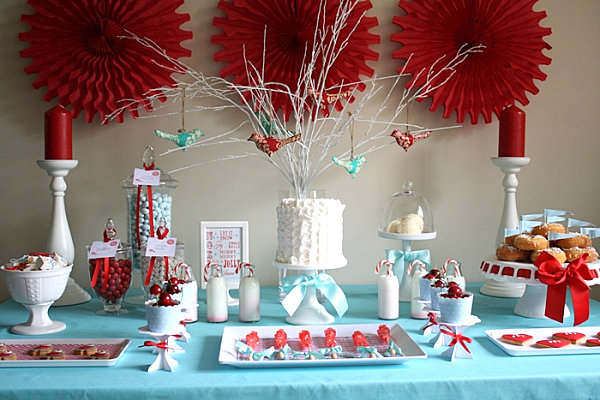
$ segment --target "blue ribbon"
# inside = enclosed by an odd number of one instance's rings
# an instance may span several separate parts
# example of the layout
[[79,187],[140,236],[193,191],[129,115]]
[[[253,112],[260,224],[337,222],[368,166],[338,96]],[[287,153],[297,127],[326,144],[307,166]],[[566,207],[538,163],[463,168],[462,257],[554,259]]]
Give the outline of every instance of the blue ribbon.
[[235,345],[239,352],[243,355],[247,356],[252,359],[256,361],[262,361],[265,357],[270,359],[275,351],[274,346],[260,352],[256,352],[249,346],[245,342],[237,341]]
[[329,300],[336,311],[339,317],[342,317],[348,309],[348,305],[347,300],[342,290],[331,276],[325,273],[322,273],[309,276],[302,275],[296,276],[288,276],[283,282],[283,290],[289,292],[282,302],[283,306],[289,315],[293,315],[306,295],[307,287],[312,286],[321,291],[325,298]]
[[429,270],[430,262],[430,253],[428,249],[411,251],[407,251],[395,249],[387,249],[386,252],[386,258],[389,262],[393,264],[394,274],[400,278],[398,279],[402,279],[404,272],[405,263],[409,264],[413,261],[418,259],[424,263]]
[[329,356],[335,354],[342,354],[342,347],[339,345],[335,345],[337,346],[320,348],[319,351],[323,356]]
[[[384,355],[388,357],[395,356],[401,356],[402,354],[401,349],[393,339],[390,339],[389,343],[388,344],[388,348],[384,354]],[[392,354],[392,349],[394,354],[393,356]]]
[[359,353],[361,357],[370,357],[372,353],[376,358],[383,358],[383,354],[382,356],[378,351],[376,347],[368,346],[358,346],[357,348],[357,352]]
[[580,230],[581,233],[587,235],[592,239],[594,239],[600,237],[600,228],[593,228],[581,227]]

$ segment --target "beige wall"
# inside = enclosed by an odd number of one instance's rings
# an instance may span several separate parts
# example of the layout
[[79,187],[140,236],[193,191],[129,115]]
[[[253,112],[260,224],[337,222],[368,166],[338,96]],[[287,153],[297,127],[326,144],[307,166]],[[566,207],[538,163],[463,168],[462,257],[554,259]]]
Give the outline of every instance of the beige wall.
[[[344,250],[350,266],[333,274],[342,283],[374,283],[373,268],[386,249],[400,244],[378,238],[376,232],[386,199],[408,178],[413,180],[417,189],[428,198],[433,210],[439,238],[413,246],[430,248],[436,265],[451,257],[462,261],[468,281],[481,280],[478,270],[481,259],[494,251],[494,240],[502,209],[502,175],[489,159],[497,154],[498,123],[495,119],[491,124],[467,125],[462,128],[437,134],[415,145],[408,153],[391,146],[371,157],[355,181],[339,169],[331,167],[315,185],[346,203]],[[600,87],[600,2],[593,0],[542,0],[534,7],[549,14],[541,25],[551,27],[554,32],[547,39],[553,49],[547,53],[552,59],[552,64],[541,69],[549,75],[545,82],[535,82],[541,90],[524,109],[527,114],[526,153],[532,160],[519,176],[518,206],[521,213],[537,212],[545,207],[573,210],[578,218],[600,224],[598,171],[600,162],[600,143],[598,139]],[[20,20],[20,15],[32,12],[23,0],[3,0],[0,6],[0,35],[3,41],[0,51],[0,166],[2,170],[0,261],[44,248],[50,215],[49,179],[34,161],[43,158],[43,113],[53,105],[41,99],[45,90],[35,90],[31,85],[36,77],[25,74],[23,68],[31,62],[18,56],[27,45],[17,39],[17,33],[28,29]],[[279,189],[287,188],[283,178],[263,161],[251,159],[226,162],[188,170],[174,176],[180,181],[174,200],[173,233],[186,244],[186,259],[197,268],[199,261],[199,220],[248,220],[250,225],[250,254],[262,284],[275,284],[277,272],[271,265],[276,245],[276,224],[275,209]],[[84,246],[100,236],[107,217],[113,217],[120,232],[124,234],[126,217],[125,195],[119,184],[139,164],[144,145],[151,144],[159,151],[167,149],[167,144],[152,135],[155,128],[175,130],[180,119],[172,117],[133,120],[128,115],[124,122],[100,126],[97,119],[89,125],[82,117],[74,121],[74,155],[81,163],[68,177],[67,210],[76,248],[76,264],[72,276],[83,285],[88,281]],[[194,32],[194,39],[185,45],[194,51],[189,64],[207,74],[216,74],[221,67],[211,60],[216,48],[210,44],[210,36],[218,31],[210,24],[218,0],[188,1],[180,10],[191,13],[192,21],[185,26]],[[395,1],[375,0],[375,14],[380,17],[381,61],[375,64],[378,75],[392,74],[397,66],[390,53],[396,48],[388,39],[394,29],[390,16],[398,13]],[[197,126],[209,133],[218,133],[237,123],[225,114],[188,114],[188,126]],[[443,120],[440,112],[427,112],[427,103],[412,106],[411,118],[427,126],[451,125],[455,120]],[[206,154],[201,150],[159,158],[158,163],[165,171],[201,160]],[[4,288],[0,287],[0,298],[7,298]]]

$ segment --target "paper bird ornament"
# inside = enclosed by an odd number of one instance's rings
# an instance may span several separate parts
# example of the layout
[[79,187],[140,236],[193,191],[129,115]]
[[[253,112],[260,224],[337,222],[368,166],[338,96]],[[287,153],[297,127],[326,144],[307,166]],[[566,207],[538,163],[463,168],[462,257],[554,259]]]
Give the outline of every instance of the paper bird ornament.
[[259,133],[253,133],[248,140],[255,143],[257,148],[266,153],[270,158],[274,152],[278,150],[285,145],[295,142],[299,141],[301,138],[301,134],[294,135],[294,136],[282,139],[278,139],[269,137],[265,137]]
[[334,156],[332,157],[333,163],[342,167],[349,173],[354,179],[359,171],[366,162],[366,158],[364,155],[360,155],[360,156],[349,161],[341,160]]
[[171,141],[180,147],[188,146],[194,144],[198,139],[200,137],[204,136],[204,133],[199,129],[197,128],[190,131],[186,131],[176,134],[170,134],[159,130],[155,130],[155,134],[160,138],[166,139]]
[[395,138],[397,143],[406,151],[413,145],[415,141],[427,138],[431,135],[431,131],[428,131],[421,133],[413,135],[407,132],[402,132],[398,130],[394,130],[391,135],[391,136]]

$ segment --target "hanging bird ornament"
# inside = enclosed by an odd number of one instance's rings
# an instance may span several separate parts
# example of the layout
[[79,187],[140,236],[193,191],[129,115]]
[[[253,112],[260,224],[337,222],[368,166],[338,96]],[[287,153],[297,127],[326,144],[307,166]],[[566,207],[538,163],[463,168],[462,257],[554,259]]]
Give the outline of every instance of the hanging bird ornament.
[[366,158],[364,155],[360,155],[360,156],[349,161],[339,160],[337,157],[333,156],[332,159],[335,164],[344,168],[354,179],[359,171],[366,162]]
[[199,138],[206,135],[198,128],[189,131],[185,129],[185,88],[182,88],[181,99],[181,106],[182,104],[181,113],[181,129],[179,129],[177,134],[172,134],[156,129],[155,133],[157,137],[165,139],[171,141],[180,147],[184,147],[183,151],[185,151],[185,147],[191,146],[192,144],[196,143]]
[[408,132],[402,132],[398,130],[394,130],[390,136],[394,137],[398,145],[400,145],[406,152],[413,145],[415,141],[427,138],[431,135],[431,131],[428,131],[413,135]]
[[286,138],[282,139],[278,139],[270,137],[266,137],[259,133],[253,133],[248,140],[254,142],[259,150],[263,151],[270,157],[278,150],[285,145],[295,142],[299,141],[301,138],[301,134],[297,134],[293,136]]
[[[332,159],[333,163],[346,169],[346,171],[352,176],[353,180],[362,167],[366,162],[366,156],[362,155],[355,158],[354,155],[354,119],[352,119],[350,123],[350,133],[351,151],[350,149],[351,156],[349,161],[339,159],[333,155]],[[348,116],[353,116],[349,111]]]
[[205,135],[200,129],[197,128],[190,131],[184,131],[180,133],[176,134],[170,134],[157,129],[155,131],[156,136],[171,141],[180,147],[184,147],[189,146],[197,142],[198,138],[199,138]]

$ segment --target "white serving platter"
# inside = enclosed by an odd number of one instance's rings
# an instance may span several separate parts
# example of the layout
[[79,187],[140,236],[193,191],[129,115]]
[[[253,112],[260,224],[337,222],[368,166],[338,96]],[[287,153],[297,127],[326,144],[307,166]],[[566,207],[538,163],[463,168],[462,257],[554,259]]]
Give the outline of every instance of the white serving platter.
[[237,341],[244,340],[246,335],[255,330],[260,338],[272,338],[277,330],[282,329],[286,332],[289,340],[297,338],[300,331],[307,330],[311,333],[313,340],[324,336],[324,330],[330,327],[336,330],[338,338],[347,338],[352,336],[353,332],[360,331],[366,335],[377,335],[377,329],[382,324],[349,324],[345,325],[294,326],[290,325],[280,326],[257,326],[253,327],[243,326],[225,327],[223,333],[218,360],[220,364],[226,364],[241,368],[290,367],[352,366],[357,365],[378,365],[401,364],[407,361],[417,359],[426,359],[427,355],[399,324],[386,324],[390,329],[392,338],[401,349],[402,354],[394,357],[370,358],[341,358],[333,359],[329,358],[312,360],[306,359],[297,359],[275,360],[265,359],[261,361],[251,361],[238,358],[238,352],[235,346]]
[[[511,356],[528,356],[561,355],[594,354],[600,354],[600,347],[590,347],[585,345],[585,340],[593,338],[597,339],[596,334],[600,331],[600,327],[557,327],[553,328],[512,329],[488,330],[484,332],[490,340]],[[535,342],[546,339],[550,339],[553,334],[560,332],[577,332],[587,335],[582,344],[572,344],[569,346],[561,348],[539,348],[534,346]],[[501,340],[502,335],[507,334],[519,334],[521,333],[533,336],[533,342],[529,345],[523,346],[506,343]]]
[[[8,348],[17,354],[18,360],[0,360],[0,367],[87,367],[110,366],[115,365],[130,344],[130,340],[123,338],[87,338],[65,339],[0,339],[0,343],[6,344]],[[43,360],[27,354],[29,350],[38,346],[52,344],[54,348],[64,350],[66,358],[65,360]],[[94,344],[101,350],[109,350],[110,354],[110,358],[106,359],[87,359],[86,356],[79,356],[73,355],[74,349],[81,345]]]

